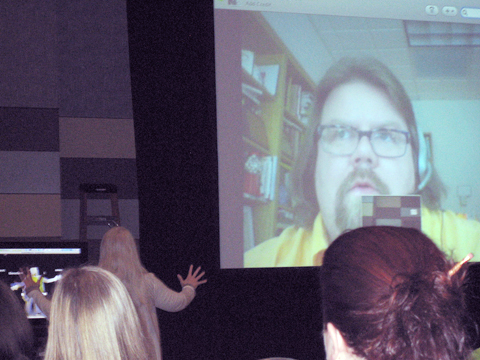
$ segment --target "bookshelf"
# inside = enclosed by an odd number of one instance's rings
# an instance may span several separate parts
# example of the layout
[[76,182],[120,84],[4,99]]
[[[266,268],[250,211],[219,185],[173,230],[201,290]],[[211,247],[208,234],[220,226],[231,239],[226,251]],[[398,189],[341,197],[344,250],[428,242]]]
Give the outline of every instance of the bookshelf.
[[298,153],[308,122],[308,114],[311,109],[314,86],[313,82],[262,16],[258,14],[245,14],[243,19],[242,38],[242,114],[245,130],[243,135],[244,151],[244,231],[246,250],[251,247],[279,234],[282,230],[293,223],[293,212],[290,191],[290,181],[292,168]]

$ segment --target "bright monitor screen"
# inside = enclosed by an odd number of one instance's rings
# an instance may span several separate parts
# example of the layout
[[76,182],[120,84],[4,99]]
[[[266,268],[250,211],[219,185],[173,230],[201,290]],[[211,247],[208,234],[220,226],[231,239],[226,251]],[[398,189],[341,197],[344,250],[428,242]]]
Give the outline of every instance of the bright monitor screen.
[[214,0],[220,215],[221,268],[312,266],[321,265],[323,251],[342,231],[364,225],[363,196],[385,195],[403,198],[420,194],[421,206],[414,210],[399,201],[377,215],[394,222],[402,215],[415,213],[420,219],[421,229],[447,253],[460,260],[469,252],[480,254],[480,144],[480,9],[456,0],[446,6],[442,3],[418,1],[368,1],[291,0],[270,1]]
[[60,279],[64,270],[71,268],[80,266],[88,262],[88,244],[84,242],[0,242],[0,280],[4,281],[12,290],[24,308],[29,319],[45,319],[45,316],[38,307],[33,300],[26,295],[23,289],[24,285],[20,277],[20,269],[25,268],[29,268],[33,279],[40,282],[40,289],[45,296],[50,299],[52,298],[56,282]]

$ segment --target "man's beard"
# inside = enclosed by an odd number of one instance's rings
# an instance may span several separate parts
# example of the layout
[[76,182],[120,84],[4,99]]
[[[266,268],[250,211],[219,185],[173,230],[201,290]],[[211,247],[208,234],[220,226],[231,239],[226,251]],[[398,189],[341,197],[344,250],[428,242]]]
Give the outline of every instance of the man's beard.
[[353,195],[348,196],[348,192],[357,181],[367,181],[378,190],[379,194],[389,194],[388,186],[373,172],[371,170],[361,169],[353,170],[342,183],[337,192],[335,208],[336,217],[335,221],[340,233],[340,234],[347,230],[355,229],[362,226],[362,201],[361,196]]

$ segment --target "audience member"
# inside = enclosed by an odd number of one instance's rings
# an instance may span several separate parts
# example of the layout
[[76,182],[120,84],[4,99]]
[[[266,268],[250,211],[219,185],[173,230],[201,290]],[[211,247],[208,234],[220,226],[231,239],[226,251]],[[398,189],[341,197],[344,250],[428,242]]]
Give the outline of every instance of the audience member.
[[28,306],[36,305],[41,312],[48,318],[50,314],[51,300],[43,295],[42,276],[38,274],[33,276],[31,269],[27,268],[20,269],[21,279],[24,284],[24,290],[27,300],[35,303]]
[[135,240],[130,231],[123,227],[114,227],[105,233],[101,242],[99,266],[117,275],[127,288],[137,309],[146,336],[151,340],[156,356],[151,358],[161,359],[160,329],[156,312],[156,308],[171,312],[177,312],[187,307],[196,295],[196,288],[208,280],[200,280],[204,275],[199,266],[193,273],[193,265],[190,266],[188,274],[185,280],[181,275],[177,275],[182,287],[182,292],[176,292],[168,287],[152,273],[148,272],[141,263]]
[[[195,297],[198,286],[208,281],[202,278],[205,274],[199,266],[194,272],[192,264],[185,280],[181,275],[177,275],[182,287],[181,292],[176,292],[168,287],[152,273],[148,272],[141,263],[135,240],[130,231],[123,227],[114,227],[105,233],[101,242],[99,267],[109,271],[118,277],[126,287],[132,299],[139,316],[148,351],[152,358],[161,360],[160,330],[156,311],[156,307],[169,312],[177,312],[187,307]],[[33,298],[44,314],[49,318],[52,304],[39,290],[38,283],[33,280],[28,269],[22,269],[22,280],[25,284],[25,290],[28,296]]]
[[52,301],[49,330],[45,360],[144,360],[149,359],[146,349],[139,319],[132,301],[125,287],[119,279],[109,272],[97,267],[88,266],[76,269],[72,269],[65,271],[55,290]]
[[25,311],[11,289],[4,282],[0,281],[0,359],[5,360],[25,360],[33,358],[34,352],[34,340],[32,328],[26,316]]
[[326,251],[322,268],[324,340],[328,360],[342,359],[397,360],[467,360],[471,354],[471,341],[467,329],[473,322],[467,314],[462,288],[467,268],[462,264],[471,258],[471,254],[456,265],[446,257],[428,237],[414,229],[378,226],[359,228],[343,234],[330,245]]

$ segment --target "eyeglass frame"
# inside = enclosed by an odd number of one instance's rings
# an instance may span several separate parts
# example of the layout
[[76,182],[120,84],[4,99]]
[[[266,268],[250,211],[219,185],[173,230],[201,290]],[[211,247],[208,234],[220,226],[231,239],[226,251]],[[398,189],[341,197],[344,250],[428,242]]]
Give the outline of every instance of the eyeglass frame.
[[[324,149],[323,150],[333,155],[342,156],[349,156],[353,154],[358,147],[358,145],[363,137],[366,136],[371,146],[373,151],[377,156],[385,158],[397,158],[401,157],[405,155],[407,150],[408,144],[410,144],[412,136],[411,136],[410,132],[401,130],[381,128],[371,130],[367,131],[363,131],[351,126],[345,125],[341,125],[333,124],[331,125],[318,125],[318,126],[315,132],[315,142],[317,143],[321,140],[322,136],[323,130],[327,128],[343,128],[355,131],[358,135],[358,139],[357,143],[355,147],[351,153],[343,154],[336,154],[328,151]],[[371,135],[381,130],[385,130],[394,132],[399,133],[405,135],[406,139],[405,147],[404,151],[401,155],[395,156],[385,156],[377,154],[374,146],[371,141]]]

